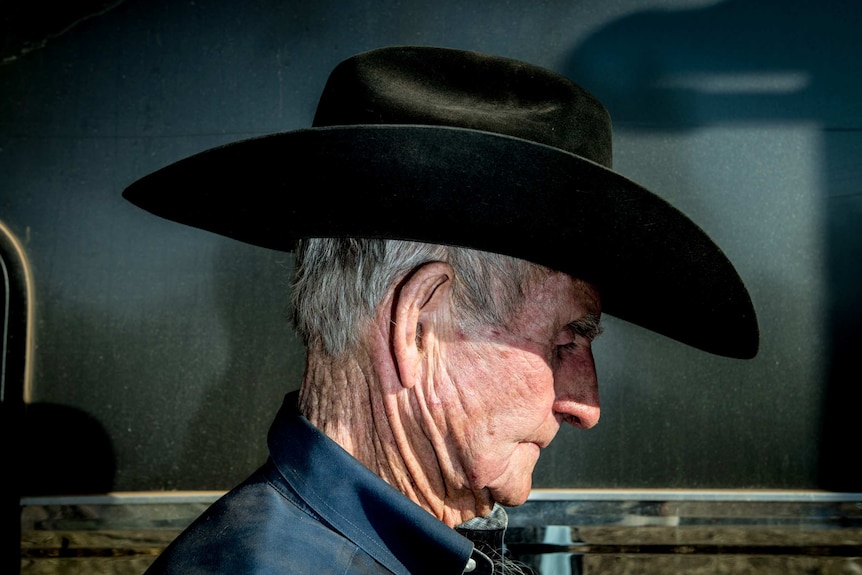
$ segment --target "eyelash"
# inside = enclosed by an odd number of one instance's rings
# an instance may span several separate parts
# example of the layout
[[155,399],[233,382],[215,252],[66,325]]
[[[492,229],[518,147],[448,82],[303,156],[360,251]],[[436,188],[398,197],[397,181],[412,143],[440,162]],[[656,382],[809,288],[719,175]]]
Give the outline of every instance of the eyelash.
[[573,340],[572,342],[564,344],[558,345],[556,346],[559,353],[560,352],[569,351],[574,349],[578,347],[578,342]]

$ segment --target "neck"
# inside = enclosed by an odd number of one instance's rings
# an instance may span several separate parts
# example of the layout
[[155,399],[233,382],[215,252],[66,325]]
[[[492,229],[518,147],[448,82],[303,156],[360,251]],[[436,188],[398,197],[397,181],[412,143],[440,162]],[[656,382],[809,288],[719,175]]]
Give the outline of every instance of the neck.
[[299,408],[309,421],[377,475],[443,522],[452,527],[477,516],[485,516],[492,510],[493,502],[487,492],[473,493],[454,478],[461,475],[448,464],[450,460],[441,439],[426,431],[423,418],[419,415],[418,405],[410,390],[401,387],[395,370],[360,351],[343,358],[331,358],[316,350],[309,350],[305,376],[300,393]]

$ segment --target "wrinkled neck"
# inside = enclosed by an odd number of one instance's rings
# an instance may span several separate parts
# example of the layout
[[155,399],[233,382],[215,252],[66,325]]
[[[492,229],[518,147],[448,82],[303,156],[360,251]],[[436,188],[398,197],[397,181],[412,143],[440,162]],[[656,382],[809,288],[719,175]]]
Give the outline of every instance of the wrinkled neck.
[[422,409],[412,390],[401,386],[396,369],[372,354],[356,352],[341,358],[332,358],[318,351],[309,350],[305,375],[300,392],[299,408],[308,420],[370,470],[452,528],[474,517],[488,515],[494,506],[487,491],[474,493],[453,482],[451,478],[458,475],[458,471],[450,468],[451,454],[441,452],[444,446],[430,438],[439,435],[439,430],[428,431],[428,419],[421,416]]

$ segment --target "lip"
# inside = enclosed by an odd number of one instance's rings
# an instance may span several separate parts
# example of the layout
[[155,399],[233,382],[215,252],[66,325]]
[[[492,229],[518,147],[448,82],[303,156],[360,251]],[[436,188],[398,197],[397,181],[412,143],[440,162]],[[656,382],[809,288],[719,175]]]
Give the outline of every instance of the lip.
[[534,439],[525,442],[535,444],[540,450],[547,448],[555,438],[561,426],[559,420],[555,420],[549,423],[543,424],[540,428],[535,430]]
[[552,442],[555,438],[559,429],[559,426],[556,426],[552,433],[546,433],[543,438],[531,441],[541,449],[547,448]]

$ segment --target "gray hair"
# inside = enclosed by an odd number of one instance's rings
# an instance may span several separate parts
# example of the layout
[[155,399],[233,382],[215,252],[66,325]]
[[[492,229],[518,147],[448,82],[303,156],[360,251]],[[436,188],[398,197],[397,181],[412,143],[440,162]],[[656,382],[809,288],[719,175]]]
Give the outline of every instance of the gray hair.
[[297,246],[292,301],[294,325],[309,347],[318,348],[331,357],[337,357],[350,350],[361,338],[364,331],[374,318],[378,307],[390,289],[418,267],[426,263],[440,261],[448,263],[454,269],[453,296],[456,316],[464,328],[480,324],[503,325],[511,319],[521,304],[526,287],[548,269],[517,258],[459,247],[395,240],[365,239],[313,238],[299,241]]

